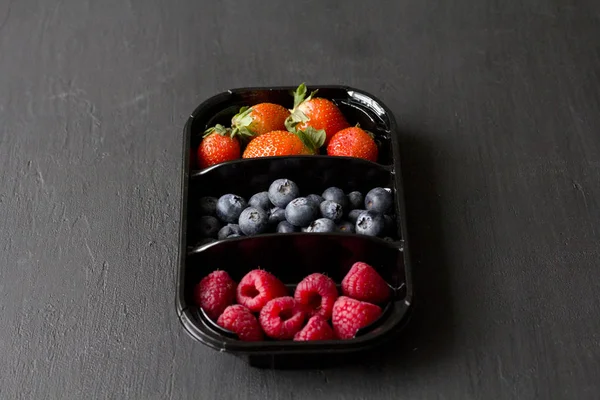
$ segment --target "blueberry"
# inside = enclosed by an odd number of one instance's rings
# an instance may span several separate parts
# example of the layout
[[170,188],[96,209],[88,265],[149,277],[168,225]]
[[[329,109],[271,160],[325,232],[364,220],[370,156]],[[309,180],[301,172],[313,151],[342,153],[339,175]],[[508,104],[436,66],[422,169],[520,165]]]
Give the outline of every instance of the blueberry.
[[348,194],[349,208],[351,210],[363,208],[364,200],[363,194],[357,191],[354,191]]
[[325,200],[322,196],[315,194],[308,194],[310,195],[306,196],[309,201],[311,201],[315,203],[317,207]]
[[209,196],[200,197],[198,206],[200,213],[200,215],[205,215],[216,216],[216,212],[217,198]]
[[268,192],[264,191],[253,195],[249,200],[248,203],[249,206],[260,208],[266,211],[267,211],[272,207],[271,203],[269,199]]
[[384,217],[380,214],[376,212],[372,211],[366,211],[361,213],[356,222],[355,229],[356,233],[371,236],[381,236],[385,231],[385,221]]
[[281,208],[285,208],[288,203],[299,196],[299,189],[297,185],[293,181],[286,179],[276,179],[270,186],[268,192],[268,196],[272,204],[276,206]]
[[340,221],[343,215],[343,209],[341,205],[333,201],[329,200],[324,200],[320,205],[321,215],[325,218],[331,219],[332,221],[336,222]]
[[240,215],[247,206],[246,201],[242,197],[232,194],[225,194],[219,198],[216,207],[216,213],[218,218],[227,223],[237,223]]
[[312,222],[308,227],[307,232],[323,233],[324,232],[336,232],[337,228],[336,224],[331,220],[326,218],[321,218]]
[[269,222],[272,226],[276,226],[280,222],[285,220],[285,209],[284,209],[277,207],[273,207],[269,212]]
[[248,236],[263,233],[268,229],[268,216],[266,212],[260,208],[252,207],[247,207],[241,214],[239,218],[239,226],[243,234]]
[[221,240],[233,237],[241,236],[242,232],[240,228],[239,225],[235,224],[227,224],[220,229],[218,233],[218,239]]
[[285,208],[285,214],[286,220],[294,226],[303,227],[307,226],[318,217],[318,208],[315,204],[304,197],[300,197],[291,201]]
[[348,205],[348,199],[343,190],[339,188],[335,187],[330,187],[323,192],[322,197],[326,200],[330,200],[335,202],[341,205],[345,209]]
[[298,228],[294,226],[287,221],[282,221],[277,225],[276,232],[279,233],[290,233],[295,232],[299,229]]
[[215,217],[211,216],[201,216],[199,220],[198,227],[198,232],[202,237],[206,237],[215,238],[221,227],[220,222]]
[[368,210],[374,211],[381,214],[385,214],[392,210],[393,204],[393,197],[391,192],[385,189],[380,187],[376,187],[367,193],[365,200],[365,208]]
[[355,223],[356,223],[356,221],[360,215],[361,214],[367,210],[357,209],[355,209],[351,211],[350,212],[348,215],[350,222]]
[[352,223],[348,221],[343,221],[338,224],[338,230],[342,232],[355,233],[355,225]]

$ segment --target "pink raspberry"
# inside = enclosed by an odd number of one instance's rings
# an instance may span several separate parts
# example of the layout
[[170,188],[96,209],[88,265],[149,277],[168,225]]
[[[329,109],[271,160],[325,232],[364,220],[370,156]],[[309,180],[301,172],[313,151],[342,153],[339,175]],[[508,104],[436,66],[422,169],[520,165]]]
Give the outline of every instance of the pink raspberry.
[[259,317],[259,321],[266,335],[275,339],[292,339],[296,333],[301,330],[305,321],[305,313],[293,298],[288,296],[271,299],[262,309]]
[[358,330],[369,325],[377,320],[381,315],[382,311],[379,306],[369,303],[357,300],[344,296],[340,296],[336,301],[333,308],[332,317],[332,323],[334,331],[337,337],[341,339],[349,339],[353,338]]

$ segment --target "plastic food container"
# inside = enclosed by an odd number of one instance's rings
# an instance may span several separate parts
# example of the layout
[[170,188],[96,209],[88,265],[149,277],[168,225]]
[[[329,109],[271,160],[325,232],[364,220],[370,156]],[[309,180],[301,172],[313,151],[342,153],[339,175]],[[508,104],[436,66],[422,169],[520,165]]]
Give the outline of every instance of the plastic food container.
[[[320,86],[307,89],[318,89],[318,96],[330,99],[339,107],[352,126],[359,122],[361,127],[374,133],[379,147],[379,163],[348,157],[332,157],[324,155],[271,157],[231,161],[202,170],[196,170],[190,155],[195,153],[204,131],[217,123],[228,124],[240,107],[265,102],[277,103],[292,109],[292,87],[244,88],[230,90],[209,98],[194,110],[184,128],[184,160],[182,177],[179,269],[176,302],[177,312],[184,327],[193,338],[216,350],[244,357],[253,366],[274,368],[297,367],[320,367],[325,362],[334,362],[383,344],[401,330],[408,320],[413,300],[413,289],[406,224],[397,127],[393,114],[381,101],[366,92],[345,86]],[[393,296],[379,320],[359,331],[353,339],[347,340],[304,342],[267,340],[259,342],[242,342],[212,321],[193,303],[193,287],[205,276],[216,269],[225,269],[237,283],[248,272],[259,267],[271,272],[286,284],[292,293],[296,284],[311,272],[325,273],[339,283],[355,261],[366,262],[373,266],[393,289]],[[246,198],[257,192],[267,190],[271,182],[279,178],[287,178],[296,182],[303,192],[318,193],[331,186],[341,187],[347,193],[356,189],[364,193],[376,186],[392,188],[395,201],[396,234],[392,241],[350,233],[307,233],[267,234],[222,240],[199,246],[193,227],[199,217],[195,205],[202,196],[219,196],[233,192]]]

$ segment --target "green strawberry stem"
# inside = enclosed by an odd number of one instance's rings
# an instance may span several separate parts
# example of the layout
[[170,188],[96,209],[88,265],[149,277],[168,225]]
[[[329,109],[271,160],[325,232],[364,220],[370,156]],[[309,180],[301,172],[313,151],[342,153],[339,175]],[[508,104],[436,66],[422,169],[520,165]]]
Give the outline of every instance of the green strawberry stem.
[[256,133],[250,129],[250,125],[254,122],[250,114],[254,110],[250,107],[245,106],[240,108],[239,112],[232,119],[232,136],[239,136],[242,140],[246,141],[257,135]]
[[211,134],[216,133],[222,136],[226,135],[227,134],[231,134],[231,129],[227,128],[220,124],[217,124],[213,127],[209,128],[204,132],[203,137],[204,138],[211,135]]
[[292,94],[294,98],[294,106],[292,110],[290,110],[290,116],[286,119],[285,124],[286,128],[291,132],[296,132],[296,126],[301,123],[305,123],[309,121],[309,119],[302,111],[297,108],[306,101],[308,101],[314,97],[318,91],[318,89],[312,92],[307,96],[307,88],[304,82],[298,86],[298,87]]
[[319,149],[323,146],[326,138],[326,134],[324,130],[317,130],[311,127],[308,127],[304,130],[296,130],[295,134],[300,138],[307,148],[309,148],[313,153],[317,153]]

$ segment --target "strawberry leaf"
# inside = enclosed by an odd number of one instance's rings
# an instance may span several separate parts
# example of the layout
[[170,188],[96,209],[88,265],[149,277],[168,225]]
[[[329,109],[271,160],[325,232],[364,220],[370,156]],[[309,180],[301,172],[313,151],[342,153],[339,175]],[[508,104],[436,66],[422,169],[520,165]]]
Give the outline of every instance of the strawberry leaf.
[[216,133],[222,136],[231,133],[231,129],[227,128],[222,125],[218,124],[217,124],[213,127],[209,128],[204,132],[203,137],[204,138],[212,134],[212,133]]
[[305,83],[301,83],[296,90],[296,91],[291,92],[294,98],[294,109],[300,104],[304,101],[307,91],[307,89]]
[[301,83],[296,90],[292,92],[292,94],[294,98],[294,106],[293,108],[295,109],[302,103],[311,99],[315,96],[318,91],[318,89],[311,92],[309,96],[307,98],[306,95],[308,91],[306,86],[305,83]]
[[317,130],[310,126],[303,130],[298,130],[296,133],[300,138],[306,146],[314,152],[316,152],[319,148],[323,146],[326,138],[326,134],[324,130]]
[[292,109],[290,116],[286,119],[285,124],[286,127],[289,131],[294,132],[296,131],[296,126],[301,123],[305,123],[309,121],[310,120],[302,111],[298,109],[294,109],[293,111]]
[[239,137],[243,142],[247,142],[257,134],[254,131],[250,129],[250,126],[254,121],[250,114],[254,110],[250,107],[245,106],[240,108],[239,112],[232,119],[232,126],[231,137]]
[[250,113],[254,110],[250,107],[245,106],[240,108],[239,112],[232,119],[232,126],[234,127],[249,126],[253,121],[252,116],[251,118]]

